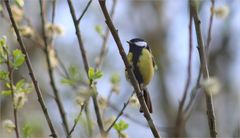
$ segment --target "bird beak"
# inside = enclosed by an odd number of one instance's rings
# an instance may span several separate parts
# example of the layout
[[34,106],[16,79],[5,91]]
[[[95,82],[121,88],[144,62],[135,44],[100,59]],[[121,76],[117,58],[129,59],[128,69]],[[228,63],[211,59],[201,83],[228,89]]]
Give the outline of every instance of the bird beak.
[[129,41],[127,41],[128,44],[133,44]]

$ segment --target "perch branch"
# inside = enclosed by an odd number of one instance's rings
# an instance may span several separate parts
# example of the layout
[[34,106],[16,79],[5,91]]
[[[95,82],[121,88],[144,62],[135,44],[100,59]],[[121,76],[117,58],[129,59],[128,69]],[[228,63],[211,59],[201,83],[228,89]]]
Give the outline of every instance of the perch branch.
[[124,51],[122,44],[117,31],[114,26],[110,16],[107,10],[106,5],[106,1],[104,0],[99,0],[99,5],[100,3],[101,8],[106,20],[106,24],[107,24],[109,29],[116,43],[120,54],[122,58],[128,73],[130,81],[133,86],[136,93],[141,106],[143,110],[145,119],[146,119],[154,137],[160,137],[159,132],[158,134],[157,128],[156,128],[152,119],[149,111],[147,107],[141,91],[137,81],[129,63],[125,52]]

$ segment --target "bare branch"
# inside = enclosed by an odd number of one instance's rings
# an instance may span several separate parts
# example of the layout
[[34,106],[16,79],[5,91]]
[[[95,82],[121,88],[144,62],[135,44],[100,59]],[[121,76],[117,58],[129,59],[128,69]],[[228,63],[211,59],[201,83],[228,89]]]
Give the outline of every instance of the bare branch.
[[48,124],[51,131],[51,135],[49,136],[56,137],[57,137],[55,130],[55,128],[53,126],[52,121],[49,116],[45,103],[43,99],[42,94],[37,81],[33,71],[31,63],[27,52],[21,37],[19,31],[17,27],[17,25],[13,17],[13,15],[10,7],[9,0],[4,0],[5,4],[7,8],[8,13],[13,27],[17,37],[17,39],[19,43],[21,50],[25,56],[25,58],[28,70],[29,70],[29,74],[31,78],[34,85],[34,87],[36,91],[39,103],[40,103],[42,109]]
[[77,125],[78,121],[79,123],[79,118],[81,117],[83,109],[84,109],[86,105],[85,101],[83,105],[82,105],[80,110],[75,120],[74,119],[74,124],[70,131],[69,132],[67,136],[67,138],[70,138],[72,133]]
[[[196,33],[198,45],[199,55],[200,57],[201,67],[203,74],[204,79],[208,79],[209,77],[208,66],[206,58],[206,54],[205,49],[203,42],[201,31],[201,27],[200,24],[201,22],[198,16],[197,9],[195,4],[194,1],[191,1],[190,6],[190,10],[192,11],[194,20]],[[208,121],[210,132],[211,137],[216,137],[217,135],[216,126],[215,115],[214,110],[212,96],[210,92],[210,94],[206,94],[205,92],[206,99],[207,111]]]
[[[83,43],[80,31],[79,24],[81,20],[78,21],[76,17],[75,11],[72,3],[72,0],[67,0],[69,6],[70,12],[72,17],[76,32],[76,34],[78,41],[80,49],[80,50],[83,60],[85,71],[87,75],[87,77],[89,77],[88,74],[89,67],[88,63],[85,49]],[[97,119],[97,123],[100,130],[101,135],[104,136],[105,136],[105,132],[104,130],[103,123],[100,112],[99,106],[97,100],[97,94],[93,94],[92,97],[93,102],[96,115]],[[92,87],[90,83],[89,88],[93,89],[92,88]],[[87,9],[89,8],[84,8]],[[91,82],[90,79],[89,81]],[[84,15],[83,13],[82,15]]]
[[[98,59],[96,63],[95,68],[96,69],[100,68],[101,64],[102,65],[104,58],[107,47],[107,44],[110,32],[109,28],[106,28],[106,29],[105,33],[103,37],[103,41],[100,52],[98,57],[97,57]],[[113,18],[115,11],[117,0],[113,0],[112,8],[111,9],[110,13],[110,17]]]
[[116,118],[106,131],[109,132],[114,125],[117,121],[123,114],[124,111],[129,103],[132,96],[133,96],[134,93],[134,91],[128,99],[127,102],[125,102],[122,108]]
[[156,137],[160,137],[160,136],[155,126],[148,109],[147,107],[141,91],[137,81],[133,72],[131,68],[131,66],[128,61],[127,58],[126,54],[124,50],[120,39],[118,33],[113,24],[110,16],[107,10],[106,5],[106,1],[104,0],[99,0],[99,5],[100,3],[101,8],[106,20],[106,23],[108,26],[117,45],[119,52],[123,60],[129,76],[130,81],[133,86],[136,93],[139,101],[144,113],[144,117],[145,117],[152,132],[155,138]]
[[77,21],[78,23],[79,24],[81,20],[90,6],[92,2],[92,0],[89,0],[88,4],[87,5],[83,11],[81,15]]
[[44,51],[46,58],[47,65],[48,71],[50,82],[51,87],[54,93],[55,99],[56,102],[60,113],[61,118],[63,122],[63,124],[66,134],[70,133],[69,132],[69,130],[67,120],[66,114],[64,110],[63,104],[60,98],[59,92],[56,86],[55,79],[54,80],[52,65],[49,54],[49,46],[45,29],[46,23],[45,18],[44,14],[45,15],[43,7],[43,0],[39,0],[41,14],[41,18],[42,28],[41,26],[43,38],[44,44]]
[[181,136],[181,132],[183,128],[182,126],[184,125],[183,118],[183,110],[186,99],[188,93],[191,80],[191,74],[193,73],[191,73],[192,51],[192,14],[190,9],[189,14],[189,51],[188,60],[187,75],[187,79],[184,90],[184,93],[179,105],[177,117],[176,124],[176,137],[177,137]]

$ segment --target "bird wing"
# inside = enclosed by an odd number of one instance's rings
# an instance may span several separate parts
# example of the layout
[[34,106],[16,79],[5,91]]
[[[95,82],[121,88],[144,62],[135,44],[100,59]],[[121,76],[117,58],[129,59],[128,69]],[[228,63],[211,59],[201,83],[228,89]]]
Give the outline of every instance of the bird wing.
[[146,48],[146,49],[150,52],[152,56],[152,60],[154,69],[157,69],[157,66],[153,56],[152,51],[148,45]]

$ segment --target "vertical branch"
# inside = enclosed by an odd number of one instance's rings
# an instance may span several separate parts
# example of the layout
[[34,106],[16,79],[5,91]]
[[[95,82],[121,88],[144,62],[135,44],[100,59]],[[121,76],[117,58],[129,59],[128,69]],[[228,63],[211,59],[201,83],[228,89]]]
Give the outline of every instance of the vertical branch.
[[56,0],[52,0],[52,24],[54,24],[55,18],[56,4]]
[[[71,0],[67,0],[69,6],[70,12],[72,17],[76,32],[76,34],[78,41],[80,49],[80,50],[83,60],[85,71],[88,77],[89,64],[88,66],[88,63],[86,53],[83,43],[82,39],[79,25],[82,18],[86,12],[89,7],[90,3],[91,5],[92,0],[90,0],[86,7],[85,8],[79,19],[77,19],[75,12],[74,7]],[[94,106],[95,114],[96,112],[97,123],[100,130],[101,135],[103,136],[105,135],[104,126],[103,128],[103,123],[100,112],[99,107],[97,100],[97,94],[93,94],[92,97],[93,102]],[[93,89],[90,82],[89,89],[90,88]],[[89,80],[90,81],[91,83],[91,80]]]
[[62,102],[59,95],[59,92],[56,86],[55,79],[54,79],[52,66],[49,54],[49,47],[47,39],[48,39],[46,33],[45,29],[46,23],[44,16],[45,15],[43,7],[43,0],[39,0],[41,16],[42,30],[43,37],[44,43],[44,52],[46,57],[48,72],[50,80],[50,84],[53,91],[54,92],[55,100],[57,104],[58,108],[60,112],[60,115],[62,119],[64,128],[67,135],[69,133],[68,122],[67,124],[67,119]]
[[106,20],[106,24],[107,24],[116,43],[120,54],[122,58],[128,73],[130,81],[133,86],[136,93],[141,106],[143,110],[145,119],[146,119],[154,137],[160,137],[160,136],[151,117],[151,116],[147,107],[141,91],[137,81],[129,63],[127,59],[127,57],[122,45],[122,44],[117,31],[113,24],[113,23],[109,14],[106,7],[106,1],[104,0],[99,0],[99,3]]
[[13,81],[13,68],[11,66],[10,61],[9,54],[7,49],[4,49],[7,55],[7,60],[6,62],[9,74],[8,76],[9,78],[10,84],[9,82],[11,93],[12,101],[13,109],[14,119],[15,129],[15,133],[17,138],[20,138],[19,133],[18,122],[17,109],[14,104],[14,94],[15,94],[13,86],[14,82]]
[[[204,79],[208,79],[209,77],[208,67],[206,57],[205,47],[204,46],[201,32],[201,28],[200,24],[201,22],[198,16],[197,9],[195,4],[194,1],[191,1],[190,5],[190,9],[192,12],[194,20],[195,27],[197,39],[198,45],[199,55],[200,57],[201,67],[203,74]],[[212,97],[211,93],[209,94],[205,93],[206,99],[207,112],[209,128],[210,130],[210,136],[212,137],[216,137],[217,135],[216,126],[215,115],[214,110]]]
[[188,59],[187,76],[187,80],[185,85],[184,92],[182,99],[180,102],[178,110],[177,118],[176,123],[176,137],[179,137],[181,134],[181,130],[182,132],[183,127],[182,127],[184,122],[183,121],[183,108],[186,100],[187,94],[188,93],[191,80],[191,70],[192,54],[192,13],[190,9],[189,11],[189,52]]
[[4,0],[9,16],[13,27],[17,37],[18,42],[20,46],[21,50],[25,56],[25,58],[28,70],[29,70],[29,74],[32,80],[35,90],[37,94],[38,100],[41,106],[43,112],[47,121],[49,127],[51,131],[51,136],[53,137],[57,137],[55,130],[54,126],[53,128],[52,120],[51,120],[46,107],[45,103],[43,99],[42,94],[37,81],[34,73],[32,67],[29,57],[24,44],[20,35],[19,31],[17,27],[17,25],[13,17],[13,15],[10,7],[9,0]]

